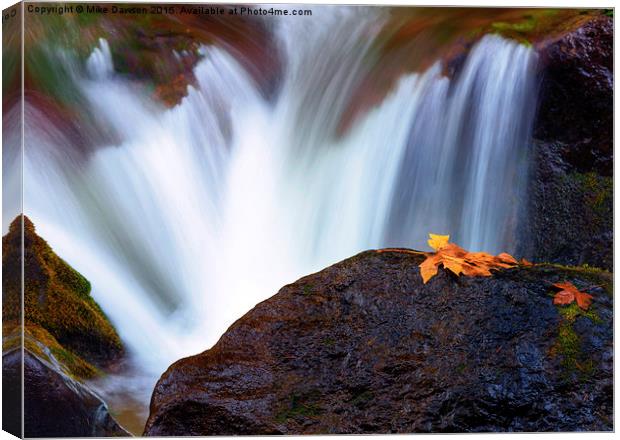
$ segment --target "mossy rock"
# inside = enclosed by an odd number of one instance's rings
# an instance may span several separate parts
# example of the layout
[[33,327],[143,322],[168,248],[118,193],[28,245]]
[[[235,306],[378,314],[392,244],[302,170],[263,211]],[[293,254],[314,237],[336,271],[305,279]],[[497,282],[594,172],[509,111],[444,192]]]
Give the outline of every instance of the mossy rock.
[[[37,326],[53,337],[58,344],[87,361],[103,366],[119,358],[124,351],[118,334],[104,313],[90,295],[91,283],[55,254],[47,242],[36,234],[34,224],[26,217],[19,216],[11,225],[8,234],[3,237],[3,319],[5,324],[24,322],[28,326]],[[20,316],[22,218],[23,218],[24,268],[24,317]],[[39,331],[35,331],[35,339],[43,334]]]
[[[101,371],[77,355],[62,347],[54,337],[44,329],[37,325],[29,325],[23,327],[24,335],[24,349],[29,351],[38,358],[48,363],[61,372],[77,380],[92,379],[101,375]],[[3,339],[2,344],[3,352],[8,352],[13,349],[19,347],[21,343],[21,327],[15,324],[3,324]]]
[[528,215],[523,217],[524,229],[521,234],[522,240],[518,253],[533,261],[545,261],[579,267],[585,265],[609,270],[613,269],[613,177],[602,175],[595,171],[581,172],[574,169],[567,158],[571,146],[559,143],[535,142],[534,147],[534,157],[536,168],[529,185]]

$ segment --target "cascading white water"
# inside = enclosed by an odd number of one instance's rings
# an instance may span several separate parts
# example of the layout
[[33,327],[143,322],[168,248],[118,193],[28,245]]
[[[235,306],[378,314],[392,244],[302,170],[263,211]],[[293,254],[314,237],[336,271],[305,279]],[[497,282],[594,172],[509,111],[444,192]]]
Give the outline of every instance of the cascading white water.
[[142,370],[155,379],[175,359],[208,349],[234,320],[287,283],[365,249],[392,246],[424,248],[427,232],[451,233],[455,242],[471,250],[512,251],[516,220],[527,164],[527,146],[535,102],[535,55],[530,49],[496,36],[486,36],[473,48],[457,79],[442,77],[439,63],[422,73],[404,75],[380,104],[359,118],[343,137],[333,135],[348,98],[365,71],[363,60],[370,50],[369,21],[355,17],[318,15],[309,21],[288,22],[277,30],[286,63],[281,87],[275,101],[266,101],[242,66],[221,47],[204,47],[204,58],[194,71],[198,84],[174,109],[161,108],[115,72],[107,42],[102,40],[87,62],[85,75],[76,68],[76,82],[99,120],[122,140],[120,144],[98,149],[84,162],[63,153],[71,141],[34,108],[26,106],[25,211],[54,250],[91,281],[94,297],[110,317]]

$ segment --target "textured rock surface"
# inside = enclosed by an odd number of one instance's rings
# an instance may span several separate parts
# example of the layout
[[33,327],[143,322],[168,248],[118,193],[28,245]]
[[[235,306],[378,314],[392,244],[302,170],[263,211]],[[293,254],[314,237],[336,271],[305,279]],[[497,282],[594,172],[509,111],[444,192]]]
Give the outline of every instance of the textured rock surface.
[[[613,428],[612,411],[613,388],[612,319],[611,276],[608,272],[545,265],[509,270],[488,278],[456,278],[442,270],[424,286],[418,267],[422,257],[404,253],[367,251],[282,288],[278,294],[263,302],[233,324],[213,348],[201,354],[178,361],[165,372],[154,390],[145,435],[166,435],[436,432],[609,430]],[[586,314],[575,306],[559,307],[552,305],[551,283],[568,280],[595,296],[591,312]]]
[[[72,379],[26,349],[23,357],[24,373],[24,433],[26,437],[76,437],[107,436],[129,436],[129,434],[118,425],[110,415],[104,403],[96,395],[80,382]],[[18,381],[21,374],[21,349],[15,349],[3,354],[3,374]]]
[[534,261],[549,261],[573,265],[587,264],[609,270],[613,270],[613,179],[593,171],[582,173],[570,166],[562,157],[565,146],[557,143],[544,143],[536,142],[534,146],[537,166],[530,182],[529,212],[523,216],[529,228],[522,235],[529,238],[522,241],[523,246],[518,253]]
[[579,171],[583,172],[595,169],[607,176],[612,174],[613,156],[613,18],[602,15],[589,21],[581,27],[557,40],[549,42],[539,49],[540,61],[544,69],[544,74],[541,86],[541,97],[534,137],[540,140],[563,143],[571,147],[562,151],[564,159]]
[[22,417],[22,382],[21,377],[22,365],[21,358],[17,356],[10,357],[3,354],[2,361],[2,429],[17,437],[22,437],[22,427],[21,423]]
[[536,139],[533,154],[534,163],[528,192],[529,202],[527,213],[522,216],[523,232],[519,253],[535,261],[551,261],[566,264],[586,264],[611,270],[613,261],[613,182],[611,177],[613,164],[613,18],[599,15],[586,22],[582,26],[558,39],[547,41],[538,48],[543,75],[540,93],[540,101],[534,135]]

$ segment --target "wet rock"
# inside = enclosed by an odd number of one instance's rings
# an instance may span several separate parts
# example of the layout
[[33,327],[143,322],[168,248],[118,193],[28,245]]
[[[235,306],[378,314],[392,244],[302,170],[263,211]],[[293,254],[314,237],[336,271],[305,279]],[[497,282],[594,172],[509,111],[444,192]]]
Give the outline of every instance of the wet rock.
[[520,254],[535,261],[548,261],[575,265],[586,264],[611,270],[613,263],[613,182],[612,178],[613,156],[613,18],[600,14],[587,19],[573,31],[537,45],[542,73],[539,108],[534,131],[533,165],[528,191],[529,197],[527,211],[521,218],[522,228]]
[[575,30],[557,39],[545,42],[539,45],[540,62],[543,69],[543,77],[541,85],[539,109],[535,127],[535,136],[538,140],[565,144],[567,148],[562,149],[562,158],[577,171],[582,172],[595,171],[603,175],[611,176],[613,164],[613,18],[605,15],[598,15]]
[[[612,300],[609,291],[612,277],[608,272],[544,265],[506,270],[488,278],[457,278],[440,269],[438,275],[423,285],[418,266],[424,257],[404,253],[367,251],[282,288],[276,295],[258,305],[230,327],[214,347],[198,355],[179,360],[163,374],[154,391],[145,435],[376,433],[500,431],[546,431],[609,430],[613,429]],[[551,283],[568,280],[594,294],[594,304],[587,313],[573,306],[559,307],[552,304]]]
[[[104,402],[84,384],[71,378],[26,349],[23,356],[24,379],[24,436],[29,437],[55,437],[130,436],[110,415]],[[20,348],[3,353],[3,374],[17,382],[20,378],[22,357]]]
[[534,146],[536,168],[529,183],[529,202],[528,210],[523,216],[524,229],[521,234],[523,238],[518,253],[533,261],[549,261],[570,265],[580,265],[584,264],[609,270],[613,270],[613,177],[601,175],[594,171],[583,173],[576,170],[561,157],[566,146],[559,143],[544,143],[536,142]]
[[[10,356],[3,355],[2,362],[2,429],[19,438],[22,437],[22,396],[23,392],[21,376],[22,366],[21,357],[16,355]],[[13,352],[17,353],[20,349],[17,349]]]

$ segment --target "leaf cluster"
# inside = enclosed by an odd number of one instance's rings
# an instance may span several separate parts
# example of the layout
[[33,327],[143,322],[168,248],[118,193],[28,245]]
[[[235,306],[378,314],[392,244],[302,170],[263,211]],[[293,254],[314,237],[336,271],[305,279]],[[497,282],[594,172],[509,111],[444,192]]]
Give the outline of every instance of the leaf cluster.
[[429,234],[430,238],[427,243],[437,252],[427,254],[426,260],[420,264],[421,275],[424,283],[427,283],[431,278],[437,274],[440,265],[458,276],[462,274],[465,276],[482,276],[487,277],[492,275],[490,270],[499,270],[514,267],[518,265],[517,259],[506,253],[501,253],[496,256],[483,252],[469,252],[455,244],[449,242],[449,235],[441,235]]

